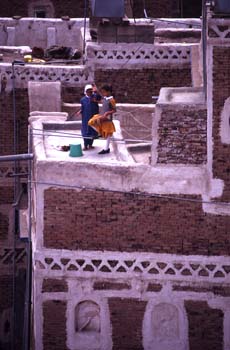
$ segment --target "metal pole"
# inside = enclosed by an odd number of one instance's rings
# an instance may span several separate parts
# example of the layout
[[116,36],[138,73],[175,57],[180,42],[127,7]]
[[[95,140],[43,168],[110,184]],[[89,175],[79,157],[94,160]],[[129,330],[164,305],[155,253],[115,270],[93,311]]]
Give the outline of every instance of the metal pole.
[[83,42],[83,65],[85,62],[85,54],[86,42],[85,44],[86,38],[85,40],[86,36],[86,24],[87,8],[87,0],[85,0],[84,3],[84,27]]
[[[16,243],[17,226],[18,216],[18,206],[14,206],[14,216],[13,239],[13,248],[12,267],[13,271],[12,280],[12,318],[11,316],[12,321],[11,344],[11,350],[15,350],[15,303],[16,287],[15,283],[16,263],[15,259]],[[13,127],[14,131],[13,138],[13,152],[15,156],[18,152],[18,127],[16,113],[16,104],[15,81],[15,65],[24,65],[25,63],[21,61],[16,61],[16,60],[12,62],[12,86],[13,92],[12,90],[13,96]],[[16,176],[14,179],[14,203],[16,202],[18,195],[20,182],[20,178]],[[17,174],[18,164],[18,159],[14,159],[14,173]]]
[[[31,218],[32,214],[32,161],[30,157],[28,165],[29,166],[28,173],[28,231],[27,254],[27,259],[26,282],[25,305],[24,321],[23,344],[23,350],[30,350],[30,337],[31,331],[30,327],[31,323],[31,285],[32,263],[32,242],[31,238],[32,226]],[[30,153],[32,150],[32,140],[31,129],[29,126],[28,144]]]
[[[13,248],[12,267],[13,271],[12,280],[12,324],[11,345],[11,350],[14,350],[15,340],[15,296],[16,292],[15,279],[15,272],[16,267],[15,262],[15,254],[16,244],[15,240],[16,232],[17,208],[18,207],[14,207],[14,218],[13,239]],[[13,96],[13,128],[14,132],[13,137],[13,153],[16,154],[17,152],[17,134],[16,107],[15,85],[15,74],[14,63],[12,63],[12,74]],[[18,180],[16,176],[14,179],[14,202],[16,201],[17,197]],[[14,160],[14,173],[18,172],[17,171],[17,167],[18,167],[16,160]]]
[[34,156],[33,155],[32,153],[28,153],[26,154],[21,154],[5,156],[0,156],[0,162],[12,161],[21,160],[32,160]]
[[206,0],[202,0],[202,50],[203,58],[202,56],[203,64],[203,90],[204,88],[205,101],[207,98],[207,64],[206,60],[207,44],[207,13]]

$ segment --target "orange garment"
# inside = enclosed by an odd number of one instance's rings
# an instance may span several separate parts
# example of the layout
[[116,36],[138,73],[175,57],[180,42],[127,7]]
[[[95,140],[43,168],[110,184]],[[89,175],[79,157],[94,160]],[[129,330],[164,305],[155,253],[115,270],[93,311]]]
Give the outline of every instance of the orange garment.
[[[100,135],[104,138],[107,138],[108,136],[112,136],[113,134],[116,130],[113,122],[109,120],[100,120],[101,115],[100,114],[96,114],[89,120],[88,125],[95,129],[98,133]],[[99,123],[98,122],[99,119]]]

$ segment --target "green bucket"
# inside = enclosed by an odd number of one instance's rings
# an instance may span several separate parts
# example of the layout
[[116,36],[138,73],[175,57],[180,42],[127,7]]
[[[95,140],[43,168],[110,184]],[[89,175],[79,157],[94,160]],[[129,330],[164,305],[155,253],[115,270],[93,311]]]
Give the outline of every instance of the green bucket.
[[81,144],[70,144],[70,151],[69,156],[74,157],[79,157],[83,156]]

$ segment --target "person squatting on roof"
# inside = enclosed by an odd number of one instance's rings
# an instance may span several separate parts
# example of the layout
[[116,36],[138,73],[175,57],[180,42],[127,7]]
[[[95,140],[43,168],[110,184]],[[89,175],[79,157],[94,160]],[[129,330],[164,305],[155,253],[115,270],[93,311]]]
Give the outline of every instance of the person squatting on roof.
[[89,120],[88,125],[95,129],[101,137],[105,138],[106,140],[105,146],[103,150],[102,150],[97,154],[105,154],[110,153],[110,148],[109,148],[112,135],[116,131],[115,128],[113,121],[113,115],[116,111],[116,104],[115,100],[112,95],[112,87],[109,85],[103,85],[100,90],[100,92],[102,96],[102,107],[101,114],[96,114]]
[[78,115],[82,114],[82,125],[81,130],[82,136],[84,140],[84,150],[93,149],[93,142],[95,138],[97,138],[98,134],[96,130],[89,125],[88,126],[88,122],[93,116],[94,115],[99,113],[99,108],[98,104],[101,99],[101,97],[97,92],[95,85],[87,84],[85,87],[84,91],[85,95],[80,101],[81,105],[81,109],[75,114]]

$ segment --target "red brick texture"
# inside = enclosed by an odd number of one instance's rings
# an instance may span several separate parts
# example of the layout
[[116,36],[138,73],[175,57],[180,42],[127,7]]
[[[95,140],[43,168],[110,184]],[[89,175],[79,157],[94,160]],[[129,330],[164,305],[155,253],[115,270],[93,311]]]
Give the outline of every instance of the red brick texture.
[[[178,4],[178,0],[156,0],[152,1],[148,0],[146,2],[146,8],[148,16],[155,17],[179,17],[177,2]],[[67,16],[75,18],[80,17],[84,17],[84,0],[80,0],[76,1],[72,0],[66,0],[64,4],[62,0],[52,0],[55,12],[54,16],[56,17]],[[28,16],[28,8],[29,0],[25,0],[21,1],[21,7],[17,0],[7,1],[0,0],[1,13],[1,17],[12,17],[13,15]],[[144,17],[143,6],[143,0],[135,0],[134,5],[134,17]]]
[[3,240],[7,239],[8,235],[9,221],[9,220],[8,216],[7,216],[0,212],[0,241]]
[[187,312],[189,324],[189,350],[223,350],[223,311],[216,309],[212,309],[208,306],[206,302],[198,301],[185,301],[185,307]]
[[1,312],[5,309],[7,309],[11,307],[12,305],[12,276],[8,275],[1,275],[0,278],[0,301],[1,299],[0,308],[0,312]]
[[14,190],[12,185],[12,187],[8,186],[0,186],[0,204],[11,204],[13,203],[14,195]]
[[68,287],[67,282],[63,279],[44,279],[43,281],[42,288],[42,292],[66,292],[68,291]]
[[147,0],[144,2],[141,0],[136,0],[134,1],[133,2],[133,13],[134,17],[139,18],[137,17],[143,18],[145,17],[144,10],[144,5],[145,3],[145,8],[148,16],[153,18],[164,17],[180,17],[178,2],[178,0]]
[[66,343],[66,301],[58,301],[50,300],[43,303],[43,315],[44,319],[43,328],[43,350],[68,350]]
[[[1,275],[0,278],[0,314],[1,316],[4,311],[5,310],[9,310],[12,306],[12,276],[8,275]],[[10,339],[9,334],[11,329],[11,325],[10,314],[9,316],[9,320],[7,317],[1,324],[1,328],[0,349],[3,350],[10,350],[11,348]]]
[[157,149],[158,153],[158,158],[157,163],[191,164],[201,164],[206,162],[207,158],[207,114],[206,110],[194,110],[188,108],[183,110],[172,110],[168,109],[162,112],[158,128],[159,141]]
[[[13,109],[13,98],[12,93],[7,93],[3,94],[0,94],[0,113],[2,121],[1,120],[0,137],[0,155],[6,155],[13,154],[13,141],[14,130]],[[28,89],[16,89],[16,121],[18,130],[19,142],[19,146],[18,153],[23,153],[27,152],[27,146],[28,142],[27,138],[28,132],[28,118],[29,114]]]
[[108,191],[90,190],[77,191],[72,189],[47,189],[44,195],[44,246],[48,248],[78,250],[76,249],[90,250],[135,251],[146,252],[184,254],[189,255],[199,254],[204,255],[230,255],[230,240],[229,231],[230,217],[209,215],[204,213],[200,203],[180,201],[175,199],[155,198],[143,195],[128,193],[113,193]]
[[186,68],[176,68],[171,67],[165,68],[158,68],[134,70],[128,69],[124,67],[123,69],[113,70],[114,69],[102,70],[95,70],[95,81],[98,87],[106,83],[112,85],[116,101],[120,103],[153,103],[152,96],[158,96],[159,92],[162,87],[175,87],[190,86],[192,85],[191,78],[191,71],[190,67]]
[[[52,0],[51,3],[53,4],[54,10],[54,17],[68,16],[71,17],[75,18],[80,17],[84,17],[84,0],[72,1],[74,0],[66,0],[64,4],[62,0]],[[16,0],[6,1],[0,0],[1,13],[1,17],[11,17],[15,15],[26,17],[28,16],[28,8],[30,1],[31,0],[22,0],[20,3]],[[36,6],[36,1],[35,4]]]
[[146,306],[146,302],[133,299],[110,298],[109,303],[110,315],[112,327],[112,332],[113,350],[139,350],[143,349],[142,342],[142,324]]
[[213,149],[213,175],[218,178],[223,179],[225,183],[224,192],[222,198],[222,200],[230,201],[230,156],[229,158],[230,150],[230,145],[225,144],[221,143],[220,134],[220,117],[225,101],[230,95],[230,68],[229,64],[230,58],[230,47],[214,47],[213,56],[213,142],[214,140]]
[[[193,0],[193,3],[189,0],[184,0],[181,2],[179,0],[145,0],[145,7],[148,16],[153,18],[164,17],[181,17],[180,3],[184,4],[183,5],[183,10],[182,14],[186,17],[201,17],[201,0]],[[52,0],[55,12],[54,17],[68,16],[73,18],[84,17],[84,0],[77,0],[79,1],[69,0],[64,2],[60,0]],[[28,6],[29,0],[22,0],[20,5],[17,0],[8,1],[0,0],[1,17],[11,17],[14,15],[19,15],[24,17],[28,16]],[[137,18],[141,18],[145,17],[144,12],[144,2],[141,0],[135,0],[133,3],[133,15]]]
[[131,285],[127,283],[112,282],[106,281],[98,281],[96,282],[95,282],[93,287],[94,287],[95,290],[118,290],[131,289]]
[[[68,87],[64,85],[62,85],[62,101],[66,103],[79,103],[81,98],[84,96],[84,86],[80,87]],[[65,111],[65,108],[63,108],[63,111]]]
[[230,295],[230,287],[223,286],[221,285],[216,285],[216,284],[212,286],[201,286],[203,287],[197,286],[193,286],[173,285],[173,290],[176,291],[197,292],[195,293],[209,293],[211,292],[219,296],[229,297]]

